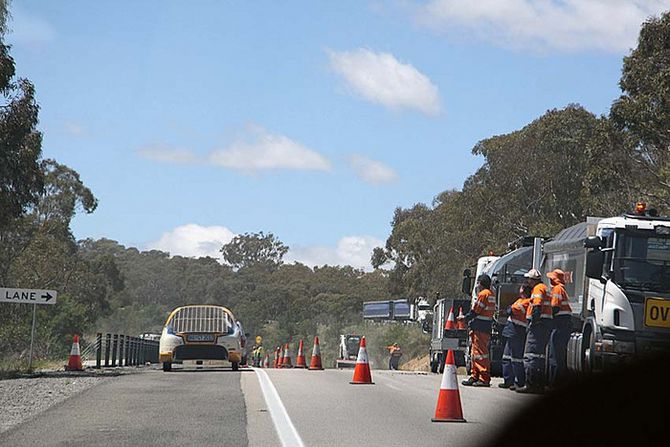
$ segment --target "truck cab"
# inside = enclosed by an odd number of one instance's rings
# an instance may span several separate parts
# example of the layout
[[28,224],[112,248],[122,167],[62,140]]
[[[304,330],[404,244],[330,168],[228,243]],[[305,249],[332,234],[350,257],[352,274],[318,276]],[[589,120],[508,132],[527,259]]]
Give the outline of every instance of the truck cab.
[[610,364],[630,360],[636,356],[670,351],[670,218],[657,216],[655,212],[646,212],[645,205],[637,204],[636,213],[602,219],[591,219],[581,250],[587,250],[583,267],[583,287],[577,287],[577,310],[581,326],[572,336],[568,345],[568,368],[578,372],[590,372],[604,369]]

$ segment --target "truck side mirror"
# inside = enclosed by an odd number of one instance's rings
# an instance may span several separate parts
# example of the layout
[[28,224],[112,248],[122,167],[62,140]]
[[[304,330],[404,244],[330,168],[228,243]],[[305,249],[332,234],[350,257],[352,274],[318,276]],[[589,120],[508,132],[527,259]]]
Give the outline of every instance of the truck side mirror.
[[470,276],[464,276],[462,283],[462,289],[460,290],[465,294],[469,296],[472,290],[472,277]]
[[587,252],[586,259],[586,275],[588,278],[602,280],[602,275],[604,260],[604,253],[599,249],[594,249]]
[[586,248],[597,249],[601,248],[602,246],[602,239],[598,236],[589,236],[591,237],[587,237],[584,241],[584,245]]

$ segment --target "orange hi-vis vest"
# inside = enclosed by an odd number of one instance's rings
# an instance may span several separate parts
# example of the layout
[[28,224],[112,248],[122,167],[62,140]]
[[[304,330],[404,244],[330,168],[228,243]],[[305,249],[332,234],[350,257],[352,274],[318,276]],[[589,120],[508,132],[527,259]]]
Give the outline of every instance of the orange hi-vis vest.
[[563,284],[559,283],[552,288],[551,295],[551,306],[560,308],[556,316],[563,315],[571,315],[572,311],[567,293]]
[[528,325],[526,315],[531,300],[530,298],[520,297],[511,305],[512,315],[508,317],[508,321],[510,321],[518,325],[525,327]]
[[552,319],[553,317],[551,303],[547,287],[544,283],[540,283],[533,287],[531,294],[530,303],[527,310],[526,317],[529,321],[531,319],[533,310],[537,306],[541,306],[541,318],[546,319]]
[[478,315],[474,318],[485,321],[492,321],[494,313],[496,306],[496,301],[495,296],[492,291],[488,289],[485,289],[478,293],[477,300],[472,310]]

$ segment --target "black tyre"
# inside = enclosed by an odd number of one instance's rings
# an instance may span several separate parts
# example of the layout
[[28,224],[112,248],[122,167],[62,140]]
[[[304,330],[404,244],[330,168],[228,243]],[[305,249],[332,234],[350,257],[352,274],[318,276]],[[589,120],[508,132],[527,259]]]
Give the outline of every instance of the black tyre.
[[430,367],[432,373],[437,373],[438,371],[439,366],[439,362],[436,356],[431,356]]
[[170,372],[172,369],[172,363],[170,362],[163,362],[162,367],[164,372]]
[[237,362],[233,362],[232,365],[232,370],[235,371],[239,371],[239,363]]

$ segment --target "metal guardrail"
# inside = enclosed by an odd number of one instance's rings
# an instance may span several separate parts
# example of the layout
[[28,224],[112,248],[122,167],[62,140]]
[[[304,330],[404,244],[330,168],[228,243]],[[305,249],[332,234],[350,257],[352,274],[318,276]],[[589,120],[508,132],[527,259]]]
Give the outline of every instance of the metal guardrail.
[[93,345],[95,349],[95,359],[96,363],[95,368],[129,366],[143,365],[147,363],[159,363],[159,341],[151,340],[121,334],[101,333],[97,333],[95,342]]

